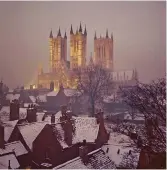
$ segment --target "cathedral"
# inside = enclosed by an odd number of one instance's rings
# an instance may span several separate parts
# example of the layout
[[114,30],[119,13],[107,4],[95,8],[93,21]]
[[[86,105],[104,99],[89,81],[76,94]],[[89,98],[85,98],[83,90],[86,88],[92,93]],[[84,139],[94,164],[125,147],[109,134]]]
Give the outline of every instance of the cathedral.
[[87,32],[86,25],[83,30],[81,23],[80,22],[79,31],[77,27],[75,33],[71,24],[70,32],[70,45],[70,61],[67,60],[67,32],[63,36],[60,29],[60,26],[56,38],[53,34],[51,29],[49,40],[49,68],[50,68],[48,73],[44,73],[41,67],[38,72],[38,76],[37,87],[40,88],[45,88],[49,89],[52,83],[55,91],[59,89],[60,85],[63,85],[64,88],[77,88],[77,82],[76,69],[83,69],[90,64],[101,65],[106,69],[111,71],[113,74],[113,79],[117,82],[122,82],[122,81],[126,82],[133,79],[135,75],[137,75],[135,71],[130,71],[130,76],[127,71],[125,72],[114,72],[113,51],[113,34],[109,35],[107,29],[105,37],[97,37],[96,31],[94,37],[94,51],[93,56],[90,57],[90,61],[87,61]]
[[73,28],[71,24],[70,35],[70,61],[67,60],[67,34],[65,31],[64,37],[61,33],[60,27],[56,36],[57,37],[53,36],[52,30],[51,30],[49,38],[49,73],[44,73],[42,68],[39,69],[38,76],[38,82],[37,84],[38,88],[50,88],[51,81],[52,83],[53,81],[55,90],[57,90],[61,84],[66,88],[76,88],[77,84],[77,78],[75,72],[78,69],[83,69],[88,65],[91,63],[98,64],[102,64],[104,68],[108,69],[113,70],[113,36],[112,34],[109,38],[108,31],[107,29],[105,38],[100,36],[98,39],[95,32],[94,41],[94,50],[93,57],[92,55],[89,62],[85,59],[87,59],[87,30],[85,25],[84,31],[80,22],[79,31],[77,28],[75,33],[73,30]]

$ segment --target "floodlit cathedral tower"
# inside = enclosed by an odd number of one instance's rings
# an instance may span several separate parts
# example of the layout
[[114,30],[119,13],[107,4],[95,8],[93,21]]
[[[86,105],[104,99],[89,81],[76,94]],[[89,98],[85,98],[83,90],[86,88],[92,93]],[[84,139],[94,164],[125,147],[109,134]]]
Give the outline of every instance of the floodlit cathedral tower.
[[82,33],[82,26],[80,22],[79,32],[77,27],[76,34],[74,34],[73,29],[71,24],[70,37],[70,60],[71,58],[70,63],[70,67],[72,70],[80,67],[85,67],[86,65],[86,50],[87,38],[87,34],[86,25],[85,28],[84,33]]
[[96,33],[95,31],[94,42],[94,63],[98,65],[102,65],[105,68],[113,70],[113,37],[112,33],[110,38],[108,35],[108,30],[106,31],[106,35],[107,36],[103,37],[102,38],[100,34],[100,38],[97,38]]
[[64,37],[61,36],[61,34],[60,27],[56,38],[53,37],[52,30],[51,30],[49,38],[50,56],[50,72],[57,72],[55,71],[59,68],[60,64],[68,62],[67,61],[67,38],[66,31]]

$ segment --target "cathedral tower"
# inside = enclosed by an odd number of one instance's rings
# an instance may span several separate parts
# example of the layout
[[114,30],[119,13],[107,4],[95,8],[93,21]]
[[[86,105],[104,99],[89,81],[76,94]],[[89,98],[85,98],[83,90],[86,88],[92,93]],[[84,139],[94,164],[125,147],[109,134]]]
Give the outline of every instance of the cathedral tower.
[[110,36],[112,37],[109,37],[108,32],[108,30],[106,30],[106,35],[107,36],[103,37],[102,38],[100,34],[100,38],[97,38],[96,32],[95,31],[94,42],[94,63],[98,65],[102,65],[105,68],[113,70],[113,35]]
[[76,34],[74,34],[73,29],[71,24],[70,37],[70,57],[71,61],[70,66],[71,69],[75,69],[81,67],[85,67],[86,63],[86,52],[87,36],[87,32],[86,27],[85,25],[85,29],[83,33],[81,22],[80,24],[79,31],[77,27]]
[[66,31],[64,37],[62,37],[60,27],[58,31],[57,37],[53,37],[52,31],[51,31],[49,39],[50,53],[50,72],[54,72],[58,69],[60,64],[64,62],[66,63],[67,59],[67,38]]

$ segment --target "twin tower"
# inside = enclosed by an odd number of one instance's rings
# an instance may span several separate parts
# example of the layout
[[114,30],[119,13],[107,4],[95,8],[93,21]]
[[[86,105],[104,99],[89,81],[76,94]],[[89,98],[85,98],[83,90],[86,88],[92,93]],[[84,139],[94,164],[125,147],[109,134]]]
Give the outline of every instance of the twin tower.
[[[80,67],[84,68],[86,66],[87,40],[87,34],[86,25],[83,31],[82,26],[80,22],[79,31],[77,27],[77,29],[75,33],[74,32],[71,24],[70,35],[70,69],[74,70]],[[113,70],[113,36],[109,37],[108,33],[108,29],[106,32],[106,36],[97,38],[96,33],[95,31],[94,40],[94,51],[93,58],[91,57],[91,61],[93,60],[93,63],[102,65],[105,68]],[[67,60],[67,38],[66,31],[63,37],[61,34],[60,27],[58,32],[57,37],[53,37],[53,34],[51,30],[49,39],[50,55],[50,70],[51,72],[55,72],[59,69],[60,65],[64,64],[67,66],[68,61]]]

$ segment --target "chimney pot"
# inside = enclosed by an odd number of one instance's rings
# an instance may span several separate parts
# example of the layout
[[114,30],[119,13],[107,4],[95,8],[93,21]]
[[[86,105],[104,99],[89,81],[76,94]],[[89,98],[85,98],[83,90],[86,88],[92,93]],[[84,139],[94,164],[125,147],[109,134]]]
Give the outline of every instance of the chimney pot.
[[56,115],[52,114],[51,119],[51,124],[55,124],[55,116]]
[[117,154],[120,154],[120,149],[118,149]]
[[87,163],[88,159],[88,147],[86,146],[83,146],[79,147],[79,155],[84,163]]
[[110,152],[109,151],[109,148],[107,148],[106,153]]

